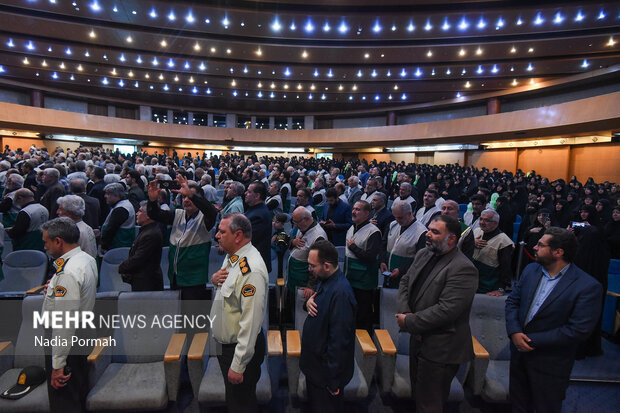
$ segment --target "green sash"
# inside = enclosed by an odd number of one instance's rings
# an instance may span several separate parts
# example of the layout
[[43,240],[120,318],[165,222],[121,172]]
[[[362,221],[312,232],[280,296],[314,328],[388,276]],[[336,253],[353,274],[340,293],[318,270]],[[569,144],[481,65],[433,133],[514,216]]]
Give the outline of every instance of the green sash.
[[345,270],[346,276],[353,288],[365,290],[372,290],[378,287],[378,273],[379,265],[377,260],[375,259],[371,265],[367,265],[355,258],[346,257],[345,262]]

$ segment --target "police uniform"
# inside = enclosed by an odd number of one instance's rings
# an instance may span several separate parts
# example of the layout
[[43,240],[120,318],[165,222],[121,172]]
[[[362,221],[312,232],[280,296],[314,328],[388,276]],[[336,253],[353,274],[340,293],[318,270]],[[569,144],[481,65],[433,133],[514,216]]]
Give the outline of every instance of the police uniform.
[[[221,354],[218,358],[226,386],[226,402],[229,412],[243,412],[258,411],[256,396],[256,384],[260,376],[260,369],[265,353],[265,339],[262,329],[267,301],[268,273],[262,257],[256,248],[249,242],[234,254],[226,256],[222,267],[228,271],[228,276],[220,288],[216,286],[216,293],[211,312],[211,319],[214,319],[212,333],[215,340],[221,347]],[[234,385],[228,381],[228,369],[243,374],[243,383]]]
[[[66,339],[68,344],[51,347],[51,354],[46,351],[46,368],[48,379],[48,390],[51,412],[76,412],[83,411],[88,388],[86,355],[77,354],[77,350],[72,351],[71,339],[75,334],[75,328],[51,329],[51,338]],[[77,247],[53,261],[56,272],[49,283],[43,305],[43,311],[92,311],[95,303],[97,283],[97,269],[95,259]],[[71,377],[67,382],[65,386],[57,390],[51,387],[51,369],[60,369],[66,366],[71,367]]]

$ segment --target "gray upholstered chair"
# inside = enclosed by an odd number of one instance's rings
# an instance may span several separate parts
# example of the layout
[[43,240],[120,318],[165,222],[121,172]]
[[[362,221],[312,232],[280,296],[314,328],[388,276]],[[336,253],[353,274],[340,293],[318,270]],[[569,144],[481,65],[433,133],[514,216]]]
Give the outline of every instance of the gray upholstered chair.
[[130,248],[128,247],[123,247],[121,248],[115,248],[110,250],[105,253],[102,259],[99,275],[99,284],[98,291],[102,292],[107,291],[131,291],[131,285],[124,282],[123,281],[118,271],[119,264],[127,259]]
[[[354,371],[352,379],[344,388],[344,399],[350,401],[358,401],[368,398],[369,390],[376,364],[377,351],[367,331],[356,329],[355,360]],[[296,293],[295,308],[295,330],[287,330],[287,351],[286,362],[288,377],[289,392],[293,396],[303,400],[307,399],[306,379],[299,366],[301,351],[301,332],[307,316],[307,312],[303,310],[304,299],[302,290],[298,289]]]
[[48,259],[46,254],[37,250],[20,250],[9,253],[4,259],[3,266],[4,279],[0,280],[0,292],[5,293],[18,293],[22,294],[26,291],[32,288],[43,284],[47,273]]
[[[33,295],[24,297],[22,304],[22,319],[16,343],[0,342],[0,392],[3,392],[16,384],[20,371],[26,366],[38,366],[45,368],[44,350],[42,346],[35,346],[35,336],[43,336],[43,328],[33,329],[33,313],[41,311],[44,297],[40,295]],[[30,393],[18,400],[8,400],[0,398],[0,412],[30,412],[48,412],[50,408],[48,398],[47,383],[43,383]]]
[[175,329],[153,324],[155,319],[162,321],[164,316],[175,316],[180,314],[180,303],[179,291],[157,291],[155,292],[122,292],[118,299],[118,315],[123,318],[139,315],[144,315],[144,326],[137,323],[132,327],[122,325],[114,330],[115,346],[96,347],[88,358],[90,370],[89,379],[92,386],[86,401],[87,409],[93,411],[132,411],[143,410],[150,411],[166,409],[169,401],[176,401],[180,383],[181,361],[186,342],[186,334],[177,334]]
[[169,260],[168,253],[169,255],[169,246],[166,246],[162,248],[162,252],[160,264],[161,269],[163,276],[163,281],[164,289],[169,289],[170,287],[170,281],[168,276]]
[[[223,376],[217,358],[217,344],[212,335],[206,332],[194,334],[188,354],[187,362],[190,381],[195,398],[201,407],[225,406],[225,382],[227,378]],[[268,404],[272,397],[271,380],[268,367],[269,359],[273,357],[281,357],[283,353],[281,335],[280,331],[268,330],[269,322],[268,304],[266,305],[262,331],[266,334],[266,350],[267,356],[261,365],[261,374],[256,389],[256,395],[259,404]]]
[[470,325],[473,335],[488,353],[487,358],[476,358],[473,364],[471,378],[474,394],[479,395],[486,401],[497,403],[509,403],[509,397],[510,340],[507,336],[505,325],[505,306],[506,296],[498,297],[476,294],[470,315]]
[[[395,317],[397,310],[398,289],[380,288],[380,329],[375,331],[374,339],[378,352],[377,375],[380,392],[385,393],[390,393],[398,399],[412,397],[409,363],[409,351],[410,333],[401,332]],[[464,363],[460,367],[454,379],[452,380],[448,402],[461,402],[466,398],[463,387],[470,367],[470,363]]]

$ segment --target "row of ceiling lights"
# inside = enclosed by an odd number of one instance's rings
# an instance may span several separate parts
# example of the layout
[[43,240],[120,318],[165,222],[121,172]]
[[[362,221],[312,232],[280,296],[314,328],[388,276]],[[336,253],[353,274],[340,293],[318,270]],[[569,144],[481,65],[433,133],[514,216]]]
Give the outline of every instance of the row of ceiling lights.
[[[507,24],[505,19],[500,16],[494,23],[489,22],[481,16],[477,18],[465,15],[451,23],[448,17],[440,18],[441,24],[436,25],[443,31],[448,31],[454,26],[463,32],[473,26],[480,30],[494,26],[496,30],[500,30]],[[311,34],[319,29],[326,33],[337,31],[342,34],[346,34],[351,31],[351,27],[343,17],[338,23],[331,23],[326,18],[321,25],[309,17],[300,25],[306,33]],[[170,11],[161,13],[170,22],[174,22],[178,19],[184,18],[186,24],[194,24],[202,21],[209,26],[213,20],[209,17],[198,17],[191,9],[184,13],[175,13],[174,9],[168,9]],[[535,26],[540,26],[548,20],[558,26],[570,18],[567,13],[557,12],[551,13],[553,17],[547,17],[544,13],[539,11],[535,15],[531,23]],[[287,28],[292,32],[296,32],[299,28],[295,20],[285,22],[276,15],[269,25],[272,31],[278,33]],[[384,30],[384,26],[378,17],[370,28],[373,33],[378,34]],[[93,0],[89,4],[91,10],[97,14],[105,9],[98,0]],[[580,23],[585,21],[588,16],[579,9],[572,18],[574,22]],[[233,25],[233,23],[226,12],[220,20],[221,26],[227,29]],[[408,33],[414,32],[416,28],[413,18],[408,18],[409,22],[401,25]],[[144,13],[152,19],[158,19],[161,14],[152,6],[149,11]],[[605,20],[608,14],[605,9],[601,9],[593,16],[597,20]],[[425,22],[423,29],[428,32],[432,30],[434,26],[430,17]],[[526,23],[521,16],[514,21],[515,26],[521,26]],[[386,26],[393,32],[398,31],[398,26],[394,23]],[[138,9],[131,9],[131,15],[139,15]],[[363,31],[363,26],[358,26],[355,31],[359,34]],[[118,13],[118,7],[114,4],[111,9],[114,13]],[[79,5],[75,1],[71,4],[79,11]],[[240,20],[239,25],[245,28],[245,22]],[[57,0],[49,0],[53,5]],[[262,24],[257,26],[261,28]]]

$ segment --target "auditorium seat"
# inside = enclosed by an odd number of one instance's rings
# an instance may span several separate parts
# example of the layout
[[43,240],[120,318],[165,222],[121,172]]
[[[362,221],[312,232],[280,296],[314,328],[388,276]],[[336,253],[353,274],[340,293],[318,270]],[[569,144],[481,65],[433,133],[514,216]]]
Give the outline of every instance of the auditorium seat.
[[[20,371],[27,366],[37,366],[45,368],[44,347],[35,345],[35,336],[43,336],[43,327],[34,329],[33,318],[33,312],[41,312],[44,296],[40,295],[32,295],[24,298],[22,302],[22,317],[18,335],[15,344],[8,342],[0,342],[0,391],[5,391],[16,384]],[[30,393],[17,400],[9,400],[0,398],[0,411],[23,413],[48,412],[50,408],[48,398],[47,383],[43,383]]]
[[[225,380],[228,380],[222,374],[217,357],[218,351],[218,345],[212,334],[207,332],[194,334],[188,354],[187,364],[190,381],[194,396],[198,402],[201,409],[225,405]],[[256,395],[259,404],[266,404],[270,402],[273,393],[268,365],[270,357],[281,357],[283,353],[281,333],[275,330],[269,330],[269,305],[266,305],[264,318],[262,327],[266,342],[266,356],[261,365],[261,375],[256,387]]]
[[208,278],[208,283],[210,283],[212,275],[222,268],[226,254],[220,254],[217,246],[211,246],[210,251],[209,259]]
[[180,385],[181,359],[185,352],[186,334],[176,334],[175,328],[166,328],[153,324],[154,319],[163,320],[162,316],[174,316],[180,313],[180,297],[178,291],[158,291],[156,292],[122,292],[118,299],[118,313],[121,317],[144,316],[146,328],[140,328],[139,324],[132,326],[122,326],[114,330],[115,346],[104,346],[96,347],[88,358],[92,373],[89,377],[92,387],[87,397],[86,404],[88,411],[152,411],[165,409],[170,401],[176,401]]
[[[354,373],[352,379],[344,388],[344,400],[355,401],[365,400],[369,395],[370,385],[375,371],[377,356],[377,350],[366,330],[357,329],[356,333]],[[286,362],[288,376],[289,394],[302,400],[307,400],[306,378],[299,366],[301,351],[301,335],[307,314],[303,309],[304,298],[302,290],[297,289],[295,307],[295,330],[290,330],[286,332],[287,351]]]
[[466,211],[467,213],[468,204],[458,204],[459,206],[459,219],[462,219],[465,213]]
[[475,394],[481,396],[483,400],[493,403],[509,403],[509,397],[510,341],[506,334],[505,319],[505,308],[506,296],[500,297],[489,296],[482,294],[476,294],[473,303],[470,315],[470,325],[473,335],[481,346],[475,346],[475,351],[483,351],[482,346],[488,353],[488,358],[476,358],[472,366],[472,387]]
[[13,293],[22,294],[28,290],[44,283],[47,274],[48,262],[48,258],[46,254],[37,250],[22,250],[12,252],[5,257],[2,267],[4,277],[0,282],[0,293]]
[[99,274],[99,283],[98,290],[99,292],[110,291],[131,291],[131,285],[124,282],[118,271],[119,264],[128,258],[130,247],[113,248],[106,252],[103,257]]
[[513,224],[513,241],[515,244],[516,245],[518,241],[519,232],[522,219],[521,215],[518,215],[517,213],[515,222]]
[[[395,317],[397,311],[398,289],[380,288],[380,329],[375,331],[374,341],[377,348],[377,376],[380,392],[386,394],[390,394],[399,399],[412,398],[409,368],[409,349],[410,333],[401,332]],[[465,398],[463,386],[470,367],[470,363],[464,363],[460,367],[455,377],[451,383],[448,402],[462,402]]]
[[620,301],[620,260],[616,259],[611,259],[608,269],[608,284],[603,311],[602,330],[613,335],[620,329],[620,309],[619,305]]
[[168,276],[169,260],[169,246],[166,246],[162,248],[162,252],[160,264],[161,269],[163,277],[163,281],[164,289],[169,289],[170,287],[170,280]]

